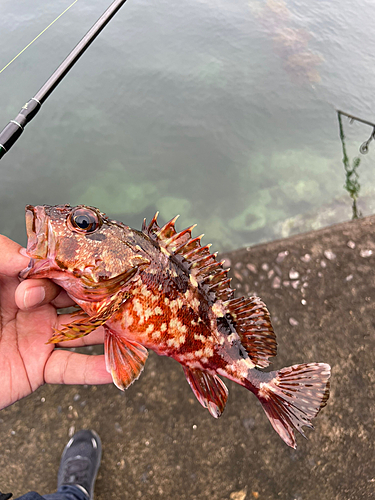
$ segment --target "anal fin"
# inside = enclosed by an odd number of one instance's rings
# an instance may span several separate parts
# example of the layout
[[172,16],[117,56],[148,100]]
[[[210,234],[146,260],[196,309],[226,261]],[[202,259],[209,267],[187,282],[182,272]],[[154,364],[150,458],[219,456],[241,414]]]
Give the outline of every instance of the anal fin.
[[183,368],[187,380],[195,395],[202,406],[208,409],[210,413],[214,418],[218,418],[224,410],[227,401],[228,393],[227,387],[225,385],[219,377],[208,373],[198,369],[190,369],[184,366]]
[[107,370],[112,376],[114,384],[121,390],[128,388],[140,375],[144,367],[148,354],[148,350],[138,343],[130,341],[106,328],[105,339],[104,343],[105,347],[105,357]]

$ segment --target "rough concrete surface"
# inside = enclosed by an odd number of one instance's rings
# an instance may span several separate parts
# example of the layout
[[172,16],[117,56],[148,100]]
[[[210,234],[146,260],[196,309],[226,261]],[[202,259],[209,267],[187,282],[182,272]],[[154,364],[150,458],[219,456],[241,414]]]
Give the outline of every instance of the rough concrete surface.
[[375,216],[287,239],[232,252],[225,255],[239,294],[259,294],[270,308],[279,346],[272,370],[297,363],[317,361],[330,363],[332,367],[331,396],[327,406],[314,421],[316,431],[306,430],[308,440],[297,436],[298,450],[289,449],[273,430],[256,398],[242,387],[228,381],[229,400],[222,418],[215,420],[199,405],[185,380],[181,367],[174,361],[151,354],[141,378],[123,394],[113,386],[84,387],[72,386],[45,386],[29,397],[0,412],[1,445],[0,450],[0,490],[13,492],[17,496],[31,489],[46,494],[54,491],[61,451],[72,433],[80,428],[94,428],[103,440],[103,459],[96,486],[96,500],[137,499],[294,500],[350,500],[375,498],[374,430],[375,274]]

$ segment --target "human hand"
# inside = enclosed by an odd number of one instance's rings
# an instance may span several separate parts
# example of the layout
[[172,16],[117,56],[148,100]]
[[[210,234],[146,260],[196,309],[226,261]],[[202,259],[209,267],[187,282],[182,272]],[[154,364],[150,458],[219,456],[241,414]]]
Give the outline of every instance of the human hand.
[[20,282],[18,275],[21,270],[27,267],[30,259],[20,253],[22,247],[4,236],[0,235],[0,405],[1,409],[30,394],[45,383],[56,384],[106,384],[112,381],[111,375],[106,371],[104,355],[94,356],[81,354],[55,348],[62,347],[78,347],[86,345],[102,344],[104,340],[103,328],[99,328],[86,337],[60,344],[45,344],[53,334],[53,328],[59,329],[71,321],[71,314],[57,315],[57,308],[75,305],[65,292],[49,279],[30,279]]

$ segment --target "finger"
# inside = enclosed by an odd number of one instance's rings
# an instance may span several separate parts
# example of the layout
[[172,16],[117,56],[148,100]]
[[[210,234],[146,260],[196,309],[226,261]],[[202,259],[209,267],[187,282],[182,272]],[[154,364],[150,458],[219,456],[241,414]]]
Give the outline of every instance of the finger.
[[28,266],[30,259],[19,253],[19,250],[23,248],[17,243],[2,235],[0,235],[0,252],[1,256],[0,263],[0,274],[6,275],[10,277],[17,277],[20,271]]
[[100,327],[88,335],[77,339],[61,342],[56,344],[57,347],[68,348],[73,348],[86,346],[104,344],[104,327]]
[[55,299],[51,301],[51,304],[55,306],[57,308],[62,308],[69,307],[77,305],[76,304],[69,296],[66,291],[61,289],[60,293]]
[[112,377],[106,370],[104,355],[93,356],[75,353],[70,351],[58,350],[54,350],[45,366],[44,378],[46,383],[53,384],[87,384],[91,385],[102,384],[107,384],[112,382]]
[[16,290],[15,299],[17,306],[22,310],[29,310],[51,302],[57,298],[63,290],[53,282],[47,279],[27,279],[19,284]]

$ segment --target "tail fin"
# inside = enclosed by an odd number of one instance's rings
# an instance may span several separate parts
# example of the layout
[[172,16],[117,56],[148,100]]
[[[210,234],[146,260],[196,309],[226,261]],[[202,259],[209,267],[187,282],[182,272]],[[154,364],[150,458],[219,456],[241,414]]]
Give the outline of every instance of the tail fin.
[[288,446],[296,448],[296,444],[293,429],[297,430],[305,437],[302,426],[313,428],[311,421],[327,403],[329,393],[330,365],[322,363],[311,363],[291,366],[268,374],[270,378],[265,382],[261,382],[257,395],[273,427]]

